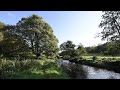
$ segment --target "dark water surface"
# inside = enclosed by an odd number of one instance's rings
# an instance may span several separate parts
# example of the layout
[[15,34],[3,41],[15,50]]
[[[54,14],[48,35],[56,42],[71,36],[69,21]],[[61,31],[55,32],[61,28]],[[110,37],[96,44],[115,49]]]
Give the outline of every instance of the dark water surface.
[[[120,73],[116,73],[112,71],[110,71],[103,69],[93,67],[85,65],[82,65],[78,64],[80,65],[73,63],[72,63],[66,60],[60,60],[58,63],[61,68],[63,67],[69,69],[67,70],[72,71],[72,73],[76,72],[76,77],[74,74],[76,80],[77,79],[120,79]],[[74,67],[78,67],[75,69],[71,69]],[[79,69],[81,70],[78,70]]]

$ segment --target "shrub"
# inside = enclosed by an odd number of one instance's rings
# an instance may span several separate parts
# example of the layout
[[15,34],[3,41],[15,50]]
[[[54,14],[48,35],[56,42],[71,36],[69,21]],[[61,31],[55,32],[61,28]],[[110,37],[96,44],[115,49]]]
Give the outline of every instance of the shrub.
[[112,60],[115,60],[115,58],[112,58]]
[[12,74],[16,72],[28,70],[36,70],[41,68],[41,67],[40,63],[36,60],[26,60],[22,61],[12,60],[6,60],[2,59],[1,61],[0,59],[0,76],[3,77],[7,75],[8,74]]
[[83,57],[79,57],[80,60],[83,60]]
[[98,59],[96,56],[93,56],[92,59],[94,61]]
[[47,59],[46,55],[42,55],[38,58],[41,60],[46,60]]

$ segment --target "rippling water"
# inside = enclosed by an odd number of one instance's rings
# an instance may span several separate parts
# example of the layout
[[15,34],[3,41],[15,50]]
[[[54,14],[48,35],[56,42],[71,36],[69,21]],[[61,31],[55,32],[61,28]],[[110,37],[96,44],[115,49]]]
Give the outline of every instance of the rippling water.
[[[85,65],[81,65],[82,67],[85,71],[86,73],[87,71],[87,78],[85,79],[120,79],[120,74],[118,73],[112,72],[114,71],[109,71],[104,69],[100,69],[93,67]],[[60,66],[63,65],[67,67],[68,65],[69,67],[69,63],[72,63],[66,60],[61,60],[59,63]],[[81,79],[79,76],[77,79]]]
[[120,74],[118,73],[112,72],[114,71],[110,71],[103,69],[94,70],[96,69],[93,67],[83,65],[84,66],[82,67],[86,69],[88,73],[87,78],[90,79],[120,79]]

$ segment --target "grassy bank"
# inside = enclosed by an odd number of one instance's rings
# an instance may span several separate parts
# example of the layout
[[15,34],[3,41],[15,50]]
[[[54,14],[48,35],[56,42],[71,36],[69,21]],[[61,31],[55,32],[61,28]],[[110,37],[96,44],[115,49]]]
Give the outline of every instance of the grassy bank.
[[93,59],[93,56],[82,56],[82,59],[74,60],[69,60],[71,61],[85,65],[86,65],[94,67],[105,69],[114,71],[118,73],[120,73],[120,57],[116,56],[118,57],[104,56],[98,56]]
[[0,78],[3,79],[67,79],[69,78],[68,75],[65,74],[58,66],[55,62],[54,60],[47,60],[49,59],[45,60],[25,60],[21,61],[13,60],[7,60],[1,59],[0,62]]

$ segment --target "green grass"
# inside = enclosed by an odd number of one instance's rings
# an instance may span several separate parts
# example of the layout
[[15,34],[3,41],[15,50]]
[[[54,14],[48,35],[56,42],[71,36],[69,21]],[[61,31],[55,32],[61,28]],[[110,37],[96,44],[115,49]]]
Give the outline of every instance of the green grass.
[[[120,61],[120,56],[114,56],[116,57],[108,56],[95,56],[98,58],[97,61]],[[88,60],[92,60],[92,57],[94,56],[81,56],[85,59]],[[113,60],[113,58],[114,58],[114,59]],[[106,60],[103,60],[104,59]]]
[[103,68],[109,70],[116,71],[114,72],[120,73],[120,56],[114,56],[116,57],[108,56],[97,56],[93,55],[98,58],[94,60],[92,58],[94,57],[90,55],[88,56],[89,55],[86,56],[82,56],[83,59],[82,60],[81,59],[79,63],[86,65],[93,66],[91,67]]
[[54,60],[47,59],[45,60],[27,60],[21,61],[11,60],[13,61],[9,60],[0,60],[0,78],[3,79],[69,79],[69,76],[64,73],[58,66],[55,62]]

